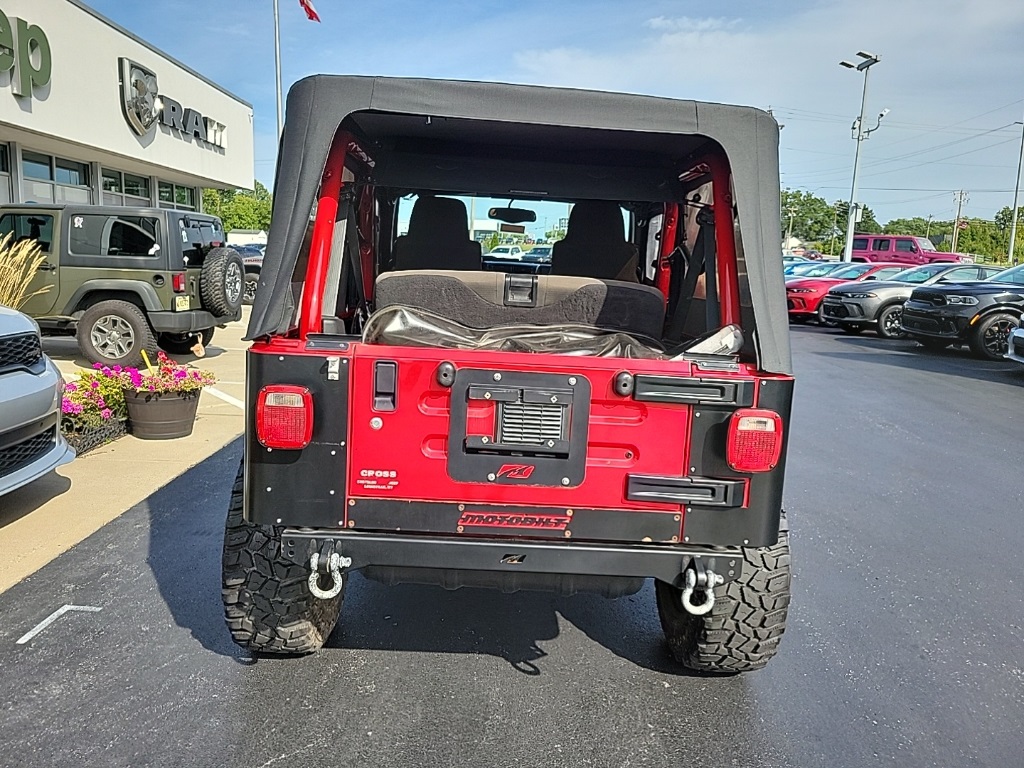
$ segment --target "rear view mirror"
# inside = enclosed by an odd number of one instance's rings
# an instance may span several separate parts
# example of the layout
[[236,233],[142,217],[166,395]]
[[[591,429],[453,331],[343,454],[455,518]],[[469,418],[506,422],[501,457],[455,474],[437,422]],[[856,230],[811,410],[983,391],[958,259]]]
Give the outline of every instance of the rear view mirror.
[[536,221],[536,212],[530,209],[512,208],[511,207],[499,208],[489,208],[488,215],[489,219],[496,220],[506,223],[515,224]]

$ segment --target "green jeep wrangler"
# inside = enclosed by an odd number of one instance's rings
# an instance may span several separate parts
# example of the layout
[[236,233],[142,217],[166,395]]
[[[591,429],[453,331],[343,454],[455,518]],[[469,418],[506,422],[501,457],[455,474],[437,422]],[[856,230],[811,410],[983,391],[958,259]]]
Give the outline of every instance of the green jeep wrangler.
[[85,356],[92,362],[138,366],[143,362],[142,351],[154,356],[158,347],[177,355],[193,351],[201,356],[216,327],[240,319],[245,269],[239,255],[225,244],[222,222],[215,217],[184,211],[114,206],[25,204],[0,206],[0,236],[13,232],[16,240],[29,239],[38,241],[46,257],[33,281],[30,292],[40,290],[20,309],[37,321],[44,334],[75,334]]

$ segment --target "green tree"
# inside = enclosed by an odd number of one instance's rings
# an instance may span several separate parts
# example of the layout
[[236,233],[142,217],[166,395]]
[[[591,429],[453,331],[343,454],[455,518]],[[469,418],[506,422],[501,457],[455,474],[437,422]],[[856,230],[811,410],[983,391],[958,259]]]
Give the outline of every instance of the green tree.
[[202,195],[204,211],[221,219],[226,231],[240,229],[269,230],[271,219],[272,197],[268,189],[259,182],[255,181],[253,190],[226,190],[204,189]]
[[804,191],[783,189],[781,193],[782,201],[782,226],[784,234],[789,233],[794,237],[804,241],[824,241],[831,238],[837,224],[834,210],[825,199]]
[[[867,234],[877,234],[882,233],[883,229],[881,225],[877,220],[872,210],[867,206],[863,204],[861,221],[857,222],[855,228],[855,232]],[[838,225],[841,235],[845,235],[849,206],[848,202],[840,200],[833,203],[838,213]]]

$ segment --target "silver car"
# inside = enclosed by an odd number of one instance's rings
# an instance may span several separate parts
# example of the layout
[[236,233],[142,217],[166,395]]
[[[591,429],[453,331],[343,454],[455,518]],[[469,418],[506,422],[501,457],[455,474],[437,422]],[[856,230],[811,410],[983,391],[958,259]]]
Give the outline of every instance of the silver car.
[[1024,327],[1017,327],[1010,335],[1008,342],[1008,350],[1005,356],[1008,359],[1024,364]]
[[838,323],[844,332],[856,334],[873,325],[880,337],[887,338],[901,338],[905,336],[901,323],[903,304],[910,296],[914,288],[924,285],[983,280],[999,271],[997,267],[943,263],[936,263],[908,268],[884,281],[841,284],[829,290],[822,303],[822,311],[825,317]]
[[60,421],[64,381],[54,364],[43,354],[39,330],[34,321],[17,311],[0,306],[0,496],[20,487],[71,461],[75,456],[74,450],[68,446],[61,434]]

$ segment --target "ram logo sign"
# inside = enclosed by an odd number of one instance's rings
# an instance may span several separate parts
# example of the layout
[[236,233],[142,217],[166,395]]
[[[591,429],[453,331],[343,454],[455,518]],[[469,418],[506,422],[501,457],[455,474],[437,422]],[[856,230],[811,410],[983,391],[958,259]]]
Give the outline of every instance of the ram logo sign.
[[156,74],[144,66],[126,58],[119,59],[122,110],[128,124],[136,135],[144,139],[159,122],[183,139],[193,138],[206,144],[221,148],[226,147],[226,127],[217,121],[204,116],[197,110],[185,107],[178,101],[160,93]]

